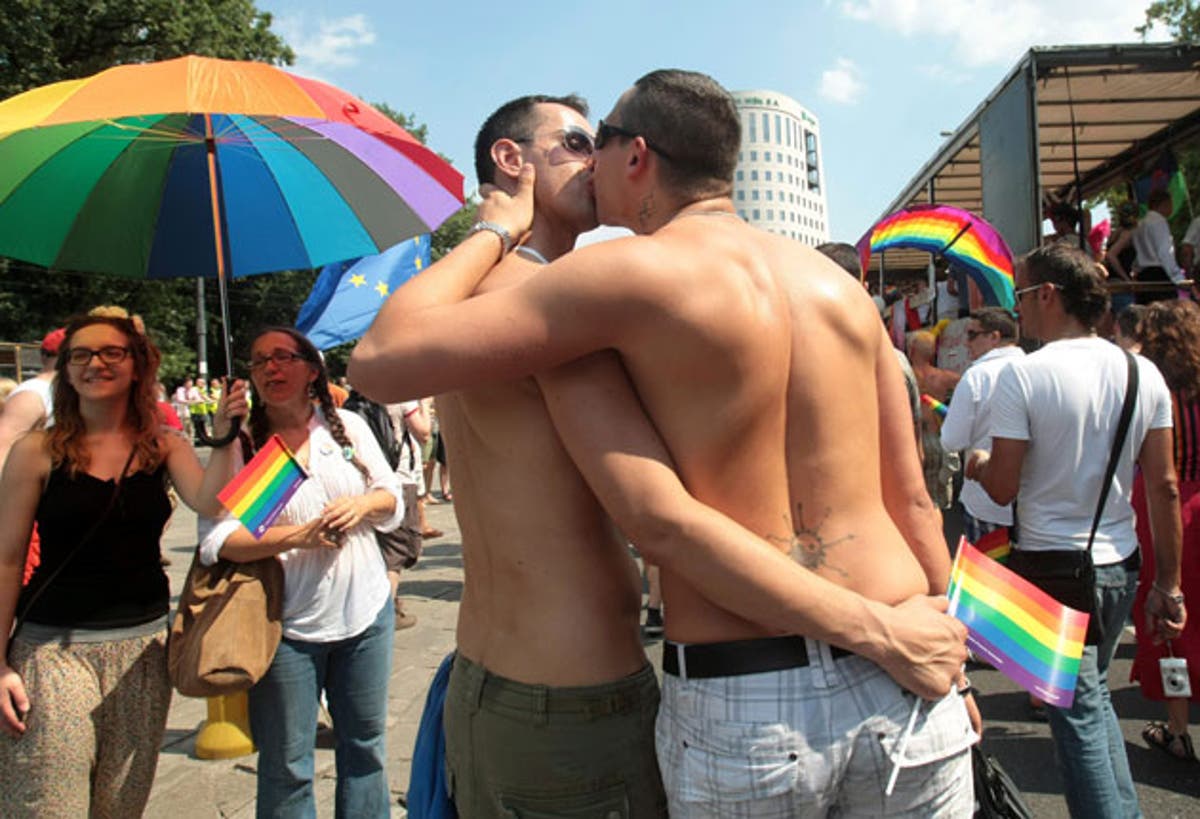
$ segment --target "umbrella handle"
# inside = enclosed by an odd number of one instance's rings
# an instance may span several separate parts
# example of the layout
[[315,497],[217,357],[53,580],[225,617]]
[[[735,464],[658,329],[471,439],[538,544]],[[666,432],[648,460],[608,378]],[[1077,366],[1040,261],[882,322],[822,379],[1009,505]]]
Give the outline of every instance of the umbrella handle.
[[211,437],[208,432],[206,424],[202,418],[193,416],[196,436],[203,445],[215,448],[226,446],[238,437],[242,417],[235,417],[230,419],[230,429],[226,434],[218,438]]

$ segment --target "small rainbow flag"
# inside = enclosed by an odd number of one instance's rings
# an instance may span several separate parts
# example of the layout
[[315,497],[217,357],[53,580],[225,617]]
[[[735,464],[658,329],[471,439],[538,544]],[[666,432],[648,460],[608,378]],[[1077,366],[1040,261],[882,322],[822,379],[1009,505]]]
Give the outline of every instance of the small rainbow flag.
[[894,248],[910,248],[925,251],[961,265],[977,284],[986,303],[1012,309],[1015,305],[1012,253],[1001,235],[985,220],[966,210],[946,205],[915,205],[883,218],[864,234],[857,244],[864,271],[868,268],[871,254]]
[[944,419],[948,413],[948,406],[940,401],[927,394],[920,394],[921,402],[927,406],[936,413],[938,417]]
[[279,515],[293,494],[308,476],[279,436],[274,434],[260,450],[218,494],[218,498],[231,513],[240,520],[256,539],[260,538]]
[[987,557],[1000,563],[1006,563],[1012,549],[1008,527],[1000,527],[981,536],[976,545],[977,550],[983,552]]
[[1014,682],[1051,705],[1066,708],[1072,705],[1089,615],[1064,606],[1036,586],[989,558],[962,537],[954,562],[948,594],[950,601],[949,613],[967,625],[969,647]]

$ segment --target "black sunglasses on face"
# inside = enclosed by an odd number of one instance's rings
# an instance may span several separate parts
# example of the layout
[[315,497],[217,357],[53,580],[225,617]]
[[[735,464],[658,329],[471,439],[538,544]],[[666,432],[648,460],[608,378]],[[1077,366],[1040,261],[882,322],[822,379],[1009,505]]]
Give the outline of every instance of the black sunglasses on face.
[[981,329],[977,330],[968,329],[966,332],[966,336],[968,340],[973,340],[980,336],[990,335],[993,331],[989,331]]
[[[560,144],[569,151],[583,157],[591,157],[595,146],[592,136],[582,129],[575,127],[569,127],[560,130]],[[518,143],[529,143],[533,141],[532,137],[512,140]]]
[[594,144],[597,150],[602,149],[611,137],[618,136],[631,139],[641,136],[646,144],[652,151],[669,160],[673,160],[672,156],[658,147],[643,135],[638,134],[600,119],[597,126]]

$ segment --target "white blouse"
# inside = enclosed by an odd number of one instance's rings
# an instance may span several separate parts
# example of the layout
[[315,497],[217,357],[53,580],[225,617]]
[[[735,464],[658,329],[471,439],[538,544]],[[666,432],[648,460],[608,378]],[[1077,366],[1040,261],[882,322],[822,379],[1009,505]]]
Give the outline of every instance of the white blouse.
[[[345,458],[341,447],[333,438],[318,407],[309,422],[309,478],[302,483],[276,520],[275,525],[301,525],[319,517],[327,503],[340,497],[361,495],[376,489],[386,490],[396,498],[395,511],[381,522],[364,521],[348,532],[341,549],[292,549],[278,554],[284,570],[283,634],[286,638],[310,642],[331,642],[359,635],[374,621],[384,604],[390,604],[390,585],[374,531],[391,532],[400,526],[404,516],[402,490],[396,472],[392,471],[365,421],[355,414],[338,409],[338,414],[361,462],[366,466],[372,479],[366,488],[357,467]],[[241,522],[227,514],[204,535],[200,547],[200,559],[206,566],[215,563],[226,539],[241,527]],[[242,468],[241,447],[234,447],[235,467]]]

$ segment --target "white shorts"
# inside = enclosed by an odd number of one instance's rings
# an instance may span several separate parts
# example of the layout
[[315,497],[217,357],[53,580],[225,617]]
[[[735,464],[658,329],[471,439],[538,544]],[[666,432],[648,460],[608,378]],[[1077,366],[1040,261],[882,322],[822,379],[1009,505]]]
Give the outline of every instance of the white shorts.
[[915,697],[901,689],[881,668],[856,655],[833,659],[826,644],[806,639],[809,657],[817,660],[801,668],[708,679],[685,679],[664,673],[660,709],[656,725],[657,753],[673,819],[700,817],[803,817],[815,816],[971,817],[974,807],[969,747],[977,740],[961,697],[955,693],[940,701],[924,705],[902,758],[902,769],[891,797],[883,793],[892,768],[890,752],[906,725]]

